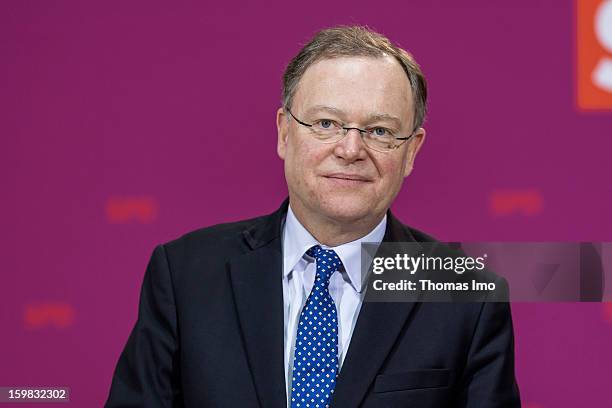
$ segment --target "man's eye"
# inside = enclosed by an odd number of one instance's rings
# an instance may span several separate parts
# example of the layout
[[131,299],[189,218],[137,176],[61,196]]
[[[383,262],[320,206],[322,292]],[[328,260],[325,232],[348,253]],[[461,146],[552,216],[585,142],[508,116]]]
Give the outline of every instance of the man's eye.
[[336,127],[336,125],[334,121],[326,119],[320,119],[322,120],[318,120],[315,122],[315,126],[321,129],[331,129]]
[[372,129],[371,133],[375,136],[380,137],[386,137],[391,135],[391,133],[388,129],[381,127],[377,127],[373,129]]

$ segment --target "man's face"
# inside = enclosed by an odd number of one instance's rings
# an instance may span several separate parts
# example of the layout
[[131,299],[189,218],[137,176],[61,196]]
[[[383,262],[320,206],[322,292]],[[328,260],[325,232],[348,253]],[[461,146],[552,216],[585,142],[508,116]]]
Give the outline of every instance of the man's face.
[[[414,159],[424,138],[424,129],[419,129],[413,137],[398,148],[389,152],[381,152],[370,149],[364,143],[359,132],[353,129],[341,140],[335,143],[324,143],[314,137],[310,129],[297,123],[281,107],[277,114],[278,140],[277,152],[285,163],[285,172],[292,210],[305,217],[319,217],[331,222],[344,224],[366,219],[380,219],[389,207],[401,188],[403,178],[410,173]],[[382,58],[348,57],[321,60],[308,68],[300,80],[290,109],[297,118],[306,123],[328,118],[347,127],[369,128],[379,126],[394,130],[396,136],[409,136],[413,131],[414,105],[409,81],[401,66],[394,58],[386,56]]]

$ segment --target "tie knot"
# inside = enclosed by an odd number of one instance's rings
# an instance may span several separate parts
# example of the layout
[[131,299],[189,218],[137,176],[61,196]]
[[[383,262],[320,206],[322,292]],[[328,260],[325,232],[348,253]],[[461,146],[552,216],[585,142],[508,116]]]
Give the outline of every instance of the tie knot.
[[332,274],[339,269],[342,264],[342,262],[334,250],[323,249],[318,244],[309,249],[306,254],[316,259],[316,268],[317,280],[320,279],[327,285]]

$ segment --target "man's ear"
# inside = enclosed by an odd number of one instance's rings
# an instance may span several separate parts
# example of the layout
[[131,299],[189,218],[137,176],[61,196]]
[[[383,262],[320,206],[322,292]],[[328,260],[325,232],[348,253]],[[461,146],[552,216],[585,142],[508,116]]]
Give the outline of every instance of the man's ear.
[[426,132],[424,128],[419,128],[414,134],[410,140],[408,140],[407,159],[406,165],[404,173],[404,177],[406,177],[411,173],[417,153],[418,153],[425,139]]
[[285,111],[282,107],[277,110],[277,114],[276,121],[278,137],[277,146],[277,153],[280,158],[284,160],[285,159],[287,140],[289,128],[289,125]]

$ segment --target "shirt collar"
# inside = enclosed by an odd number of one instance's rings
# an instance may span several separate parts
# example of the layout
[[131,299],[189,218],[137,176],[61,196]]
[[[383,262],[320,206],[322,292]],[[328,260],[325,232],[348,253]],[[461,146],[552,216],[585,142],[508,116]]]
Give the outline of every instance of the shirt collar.
[[384,236],[386,228],[387,218],[386,214],[377,226],[365,236],[356,240],[334,247],[329,247],[319,243],[298,220],[289,205],[284,227],[283,240],[283,277],[286,277],[292,271],[308,249],[315,245],[319,245],[325,249],[330,249],[334,250],[342,262],[353,287],[358,292],[362,292],[361,259],[361,243],[373,243],[380,244]]

